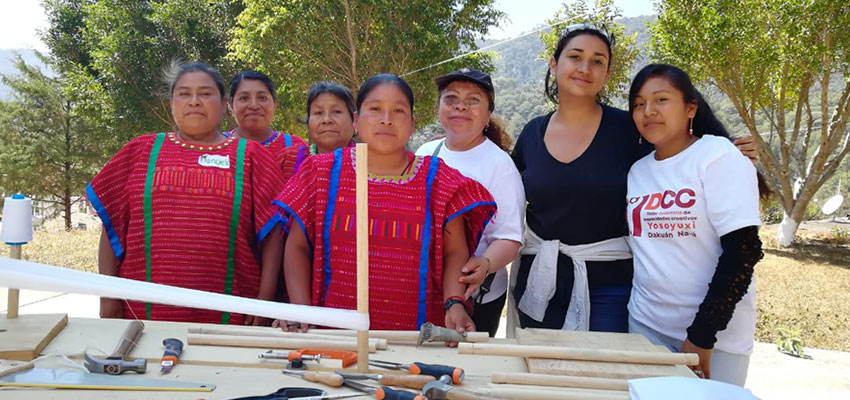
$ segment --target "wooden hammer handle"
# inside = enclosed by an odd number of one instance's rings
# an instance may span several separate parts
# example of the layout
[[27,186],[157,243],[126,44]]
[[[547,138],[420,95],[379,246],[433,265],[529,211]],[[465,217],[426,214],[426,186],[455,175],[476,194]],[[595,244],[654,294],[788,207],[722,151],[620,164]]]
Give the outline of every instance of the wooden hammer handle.
[[449,400],[479,400],[492,399],[489,397],[483,397],[478,395],[473,392],[467,390],[455,388],[447,392],[447,396]]
[[136,344],[144,328],[144,324],[138,320],[134,320],[129,323],[113,353],[107,358],[112,359],[124,359],[130,352]]
[[329,386],[334,387],[341,387],[344,381],[343,377],[335,373],[321,372],[306,371],[303,376],[304,379],[311,382],[322,383]]
[[28,362],[23,364],[4,370],[0,371],[0,377],[2,377],[13,374],[19,372],[31,369],[35,366],[33,362]]

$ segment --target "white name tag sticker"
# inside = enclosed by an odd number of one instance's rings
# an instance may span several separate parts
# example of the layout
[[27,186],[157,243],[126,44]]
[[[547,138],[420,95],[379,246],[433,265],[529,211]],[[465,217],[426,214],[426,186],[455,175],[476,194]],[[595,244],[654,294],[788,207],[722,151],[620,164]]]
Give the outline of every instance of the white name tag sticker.
[[230,169],[230,160],[228,155],[221,156],[217,155],[204,154],[199,157],[198,162],[199,165],[207,167],[213,167],[225,169]]

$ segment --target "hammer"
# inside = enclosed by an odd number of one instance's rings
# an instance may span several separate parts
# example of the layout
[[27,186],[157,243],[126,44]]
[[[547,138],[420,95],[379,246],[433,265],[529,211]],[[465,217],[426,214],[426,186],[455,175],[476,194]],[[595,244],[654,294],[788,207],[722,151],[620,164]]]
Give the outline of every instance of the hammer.
[[429,400],[484,400],[486,397],[481,397],[470,391],[462,389],[456,389],[448,382],[452,382],[452,378],[447,375],[443,375],[439,380],[433,381],[428,383],[423,387],[422,392]]
[[144,324],[141,321],[135,320],[129,323],[117,345],[113,353],[104,359],[90,356],[87,352],[84,356],[85,360],[85,366],[91,373],[103,373],[113,375],[119,375],[127,371],[132,371],[141,374],[146,372],[146,359],[142,358],[135,360],[125,360],[126,355],[132,350],[139,338],[144,328]]

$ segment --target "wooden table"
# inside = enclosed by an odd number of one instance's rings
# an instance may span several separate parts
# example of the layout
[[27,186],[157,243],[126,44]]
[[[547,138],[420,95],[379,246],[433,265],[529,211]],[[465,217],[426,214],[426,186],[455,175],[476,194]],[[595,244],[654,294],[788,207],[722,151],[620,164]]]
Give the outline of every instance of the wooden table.
[[[330,393],[352,392],[347,388],[331,388],[317,385],[279,372],[285,367],[285,361],[260,359],[256,356],[268,348],[249,348],[185,345],[181,362],[167,375],[159,375],[159,361],[163,353],[162,340],[171,337],[186,341],[188,328],[207,327],[216,325],[147,321],[142,336],[129,358],[147,358],[149,371],[140,377],[214,384],[218,387],[212,392],[144,392],[34,389],[0,389],[0,399],[89,399],[96,398],[125,399],[222,399],[271,393],[283,387],[320,387]],[[522,358],[476,355],[459,355],[457,351],[440,344],[429,344],[418,348],[413,345],[390,342],[388,349],[369,354],[371,359],[408,363],[415,361],[453,365],[464,369],[466,373],[465,389],[492,387],[490,380],[493,372],[528,372],[526,361]],[[60,354],[79,361],[88,347],[91,354],[101,355],[99,348],[107,352],[112,351],[127,324],[128,320],[109,320],[78,318],[70,318],[67,326],[51,341],[41,354]],[[319,366],[325,369],[338,366],[337,360],[323,360]],[[517,343],[508,339],[490,339],[494,343]],[[677,375],[687,375],[687,368],[680,365]],[[316,364],[308,362],[309,369],[316,369]],[[391,373],[382,369],[375,369],[376,373]],[[594,346],[599,345],[599,340],[589,340]],[[619,341],[631,342],[634,337]]]
[[[173,337],[186,342],[188,328],[218,325],[146,321],[144,333],[129,358],[146,358],[148,362],[148,373],[138,376],[155,379],[169,379],[218,385],[214,392],[148,392],[26,389],[0,390],[0,399],[86,399],[99,398],[122,399],[222,399],[271,393],[283,387],[320,387],[330,393],[352,392],[349,388],[331,388],[307,382],[299,378],[282,374],[280,370],[285,368],[285,361],[258,359],[257,354],[268,348],[249,348],[185,345],[181,362],[167,375],[159,375],[159,362],[164,350],[161,343],[164,338]],[[440,344],[430,344],[417,348],[413,345],[390,343],[388,349],[370,354],[370,358],[405,363],[414,362],[452,364],[465,369],[467,377],[464,386],[470,388],[488,386],[492,371],[526,372],[525,362],[521,358],[468,355],[459,355],[456,350]],[[73,359],[82,359],[87,346],[92,354],[102,354],[97,348],[111,353],[128,321],[120,320],[70,318],[68,324],[44,350],[43,354],[61,354]],[[340,366],[335,360],[321,360],[320,367]],[[312,370],[316,364],[307,362]],[[374,369],[384,374],[388,370]]]

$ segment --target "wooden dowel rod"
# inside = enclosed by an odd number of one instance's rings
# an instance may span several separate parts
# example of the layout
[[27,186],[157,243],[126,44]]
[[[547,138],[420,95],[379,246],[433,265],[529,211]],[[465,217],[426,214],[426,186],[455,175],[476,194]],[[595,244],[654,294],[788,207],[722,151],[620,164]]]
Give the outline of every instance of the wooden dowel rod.
[[[401,331],[379,330],[370,330],[369,333],[370,338],[381,338],[389,341],[402,342],[416,342],[419,337],[419,331]],[[356,331],[348,330],[322,329],[311,329],[310,333],[339,336],[356,336]],[[468,332],[466,342],[474,342],[476,343],[489,341],[489,336],[487,332]]]
[[[7,319],[14,319],[18,318],[19,312],[19,289],[13,288],[9,288],[7,295]],[[10,258],[20,260],[22,257],[22,245],[10,245]]]
[[[267,348],[274,349],[320,349],[335,350],[358,351],[358,344],[349,341],[327,340],[294,339],[288,338],[265,338],[259,337],[241,336],[198,334],[187,334],[188,345],[207,345],[237,347]],[[370,346],[367,341],[367,352],[374,352],[377,350],[374,346]]]
[[667,353],[621,350],[595,349],[548,346],[520,345],[508,345],[484,343],[460,343],[458,347],[459,354],[471,354],[509,356],[554,359],[563,359],[587,361],[600,361],[642,364],[677,365],[696,365],[700,362],[698,355],[689,353]]
[[597,389],[628,391],[628,383],[626,379],[619,379],[575,376],[521,373],[492,372],[492,383],[505,384],[514,384],[564,387]]
[[[301,339],[320,340],[339,340],[354,343],[356,343],[356,339],[352,337],[343,337],[331,335],[309,333],[293,332],[284,332],[276,328],[259,329],[248,327],[197,327],[188,329],[188,333],[197,334],[209,334],[218,335],[241,336],[264,337]],[[385,339],[369,338],[369,345],[374,347],[378,350],[386,350],[389,342]]]
[[24,363],[8,369],[0,371],[0,377],[2,377],[19,372],[31,369],[35,366],[33,362],[27,362],[25,363]]
[[[368,209],[368,162],[367,143],[358,143],[355,148],[356,167],[355,171],[356,197],[356,251],[357,273],[357,312],[368,316],[369,310],[369,256],[368,252],[369,248],[368,225],[369,220]],[[368,355],[369,335],[368,330],[357,331],[357,345],[358,353],[357,370],[362,373],[369,373]]]
[[606,391],[587,389],[560,388],[556,389],[534,388],[526,386],[509,387],[503,386],[498,386],[490,388],[484,388],[475,390],[476,394],[482,395],[488,398],[497,398],[521,400],[631,400],[630,396],[627,392],[617,391]]

